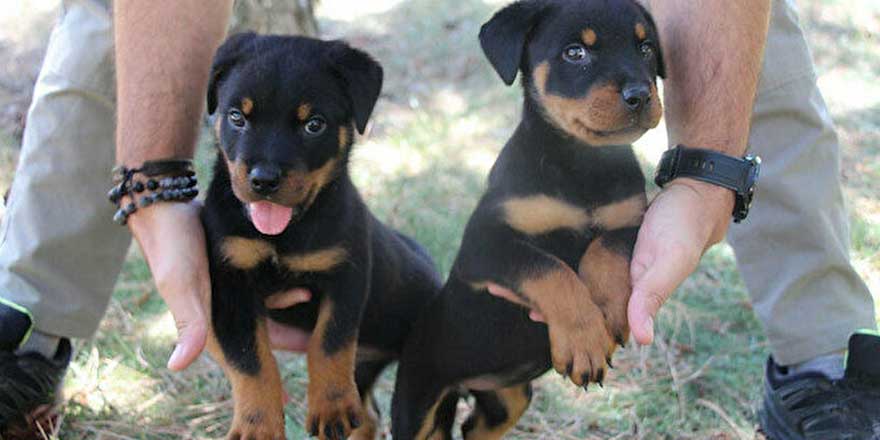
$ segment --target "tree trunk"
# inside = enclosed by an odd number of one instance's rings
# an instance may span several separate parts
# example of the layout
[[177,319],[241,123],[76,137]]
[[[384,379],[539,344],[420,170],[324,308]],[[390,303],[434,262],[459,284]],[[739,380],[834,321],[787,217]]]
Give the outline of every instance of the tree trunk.
[[247,31],[254,31],[259,33],[290,34],[317,37],[319,33],[317,22],[314,15],[314,9],[318,0],[235,0],[234,11],[229,34]]

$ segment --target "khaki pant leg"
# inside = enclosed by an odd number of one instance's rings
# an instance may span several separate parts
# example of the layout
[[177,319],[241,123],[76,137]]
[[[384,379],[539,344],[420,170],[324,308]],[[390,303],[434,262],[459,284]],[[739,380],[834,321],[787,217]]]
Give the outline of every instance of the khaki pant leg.
[[758,95],[754,110],[750,140],[751,152],[762,156],[763,168],[752,213],[743,224],[731,226],[728,237],[736,253],[739,267],[751,295],[754,308],[764,327],[776,360],[783,365],[798,363],[823,354],[844,350],[850,333],[859,328],[874,328],[876,324],[871,293],[849,262],[849,226],[841,188],[839,146],[834,126],[817,85],[811,57],[797,17],[796,7],[791,0],[774,0],[770,30]]
[[128,231],[111,223],[114,207],[106,200],[114,158],[115,96],[111,18],[107,3],[93,0],[69,0],[64,2],[60,19],[52,33],[45,60],[35,87],[33,101],[29,110],[20,160],[11,190],[9,203],[0,231],[0,297],[25,307],[33,313],[36,327],[43,332],[70,337],[90,337],[96,329],[104,313],[130,241]]

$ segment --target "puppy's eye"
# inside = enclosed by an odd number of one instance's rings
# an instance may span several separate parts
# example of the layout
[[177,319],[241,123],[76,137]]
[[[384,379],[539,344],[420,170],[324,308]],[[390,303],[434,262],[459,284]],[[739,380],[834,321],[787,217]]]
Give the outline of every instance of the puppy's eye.
[[644,58],[649,58],[653,56],[655,51],[653,42],[649,40],[646,40],[639,44],[639,50]]
[[580,64],[585,63],[588,59],[588,54],[587,50],[583,45],[577,44],[573,44],[566,47],[563,51],[562,56],[564,60],[570,63]]
[[245,119],[243,115],[239,110],[235,109],[231,109],[228,114],[228,119],[230,123],[236,127],[242,128],[245,124]]
[[307,134],[311,136],[315,136],[319,135],[325,131],[327,124],[323,118],[319,116],[315,116],[306,121],[304,126],[304,130]]

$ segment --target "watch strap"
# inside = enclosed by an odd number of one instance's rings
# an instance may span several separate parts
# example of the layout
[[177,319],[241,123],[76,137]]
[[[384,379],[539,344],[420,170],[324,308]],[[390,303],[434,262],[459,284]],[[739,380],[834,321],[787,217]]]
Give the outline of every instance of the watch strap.
[[708,150],[685,147],[680,145],[665,152],[658,166],[654,182],[661,187],[670,181],[678,177],[688,177],[703,181],[727,188],[741,195],[747,191],[749,184],[751,166],[747,160]]

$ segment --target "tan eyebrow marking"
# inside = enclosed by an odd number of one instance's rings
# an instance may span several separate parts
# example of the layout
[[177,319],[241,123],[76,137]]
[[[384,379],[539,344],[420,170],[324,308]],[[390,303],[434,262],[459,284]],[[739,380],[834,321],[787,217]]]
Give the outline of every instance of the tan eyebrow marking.
[[583,42],[588,46],[591,46],[595,44],[597,40],[597,34],[592,28],[587,28],[582,31],[581,37]]
[[636,37],[640,40],[645,40],[647,36],[645,26],[641,23],[637,23],[635,26],[635,33]]
[[254,105],[254,101],[250,98],[246,97],[241,99],[241,108],[242,112],[246,115],[248,115],[252,112]]
[[310,114],[312,109],[311,104],[307,103],[302,103],[297,110],[297,116],[300,121],[304,121],[308,118]]

